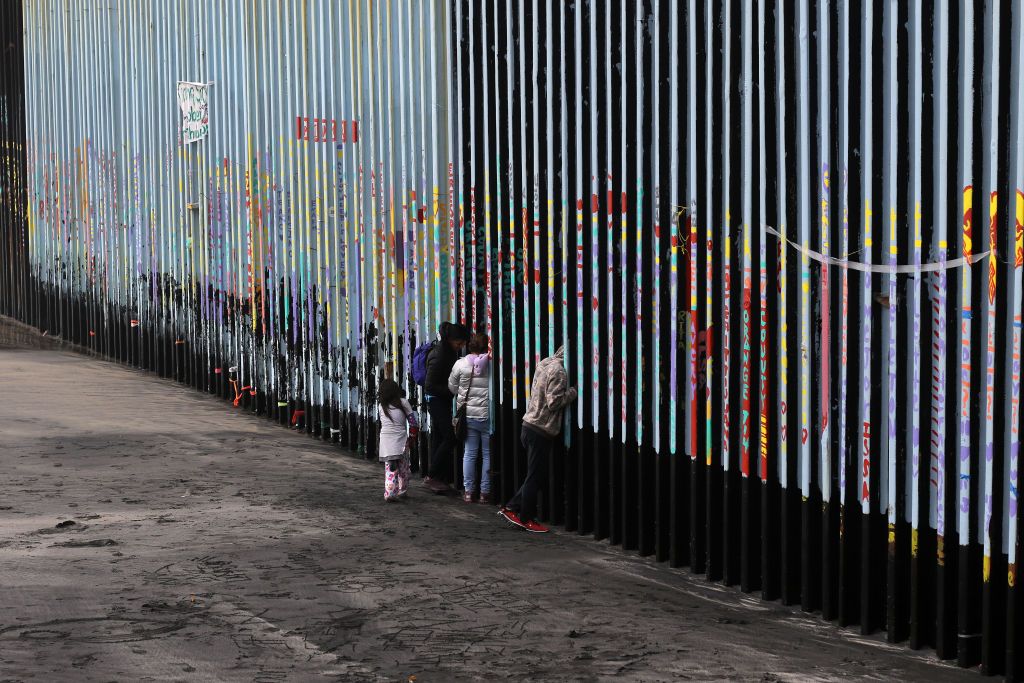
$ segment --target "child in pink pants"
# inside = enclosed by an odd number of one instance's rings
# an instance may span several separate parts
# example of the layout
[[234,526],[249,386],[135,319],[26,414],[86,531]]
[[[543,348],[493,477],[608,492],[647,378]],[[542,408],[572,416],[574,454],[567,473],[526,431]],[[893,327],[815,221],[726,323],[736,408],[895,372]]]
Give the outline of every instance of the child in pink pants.
[[411,470],[410,451],[418,432],[418,423],[415,411],[404,397],[400,386],[392,380],[386,379],[381,381],[378,392],[380,428],[379,443],[379,460],[385,464],[385,486],[384,497],[385,501],[398,500],[406,495]]

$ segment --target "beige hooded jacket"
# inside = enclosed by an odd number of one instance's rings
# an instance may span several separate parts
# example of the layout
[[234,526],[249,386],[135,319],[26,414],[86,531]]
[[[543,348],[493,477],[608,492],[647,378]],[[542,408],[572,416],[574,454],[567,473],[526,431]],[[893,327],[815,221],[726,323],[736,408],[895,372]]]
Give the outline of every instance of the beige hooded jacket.
[[564,345],[552,355],[539,363],[532,383],[530,400],[522,422],[531,428],[550,437],[557,436],[561,430],[562,409],[577,399],[577,390],[568,386],[568,380],[564,365]]

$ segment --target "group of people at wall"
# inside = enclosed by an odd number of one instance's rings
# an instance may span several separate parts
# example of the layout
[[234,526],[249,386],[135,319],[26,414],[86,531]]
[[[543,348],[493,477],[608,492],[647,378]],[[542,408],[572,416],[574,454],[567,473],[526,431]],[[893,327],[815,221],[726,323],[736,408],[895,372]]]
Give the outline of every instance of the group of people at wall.
[[[444,481],[460,442],[456,429],[460,430],[463,449],[463,502],[492,503],[491,477],[491,360],[488,336],[472,333],[462,324],[446,322],[440,325],[437,340],[425,348],[425,372],[417,379],[414,359],[414,379],[421,380],[431,423],[429,470],[423,484],[437,494],[452,493],[452,488]],[[527,473],[519,491],[498,511],[508,522],[532,532],[542,533],[548,530],[536,520],[538,492],[545,477],[554,442],[561,429],[563,409],[577,398],[576,388],[570,386],[564,366],[564,347],[537,365],[526,412],[522,418],[521,439],[527,454]],[[385,378],[378,387],[377,398],[380,424],[379,459],[384,463],[385,475],[384,501],[389,502],[403,499],[407,494],[411,470],[410,451],[416,440],[419,424],[416,412],[397,382]]]

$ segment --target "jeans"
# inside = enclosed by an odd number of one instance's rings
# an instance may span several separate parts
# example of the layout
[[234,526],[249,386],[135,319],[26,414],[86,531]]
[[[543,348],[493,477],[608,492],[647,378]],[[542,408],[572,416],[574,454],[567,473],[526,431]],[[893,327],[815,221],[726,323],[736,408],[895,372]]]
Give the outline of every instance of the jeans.
[[482,464],[481,479],[479,483],[479,493],[484,494],[490,492],[490,425],[488,419],[467,418],[467,436],[465,444],[463,462],[463,480],[465,492],[472,493],[476,491],[476,468],[478,455],[482,454]]
[[523,424],[521,431],[521,441],[527,452],[528,461],[527,474],[522,486],[506,506],[510,510],[515,511],[523,522],[535,520],[537,512],[537,493],[547,472],[547,466],[550,455],[553,439]]
[[432,478],[446,483],[451,479],[452,471],[452,457],[456,444],[456,438],[452,424],[453,412],[451,399],[443,398],[431,398],[428,402],[428,410],[431,420],[431,446],[428,475]]

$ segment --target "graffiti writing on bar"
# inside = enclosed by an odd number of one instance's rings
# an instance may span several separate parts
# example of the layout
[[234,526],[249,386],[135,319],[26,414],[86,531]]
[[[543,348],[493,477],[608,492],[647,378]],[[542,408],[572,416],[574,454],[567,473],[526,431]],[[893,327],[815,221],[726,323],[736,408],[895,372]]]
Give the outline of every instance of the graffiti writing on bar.
[[345,120],[339,121],[332,119],[296,116],[296,139],[315,142],[325,142],[358,143],[359,137],[358,120]]

